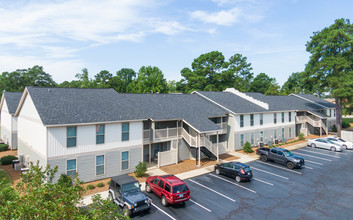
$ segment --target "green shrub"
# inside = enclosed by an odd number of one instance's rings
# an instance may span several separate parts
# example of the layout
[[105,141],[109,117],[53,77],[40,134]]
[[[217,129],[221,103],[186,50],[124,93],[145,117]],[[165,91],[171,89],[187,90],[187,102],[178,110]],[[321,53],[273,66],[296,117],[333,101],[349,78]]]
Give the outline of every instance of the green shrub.
[[18,159],[17,157],[12,155],[7,155],[9,156],[5,156],[0,159],[0,161],[1,165],[5,165],[12,164],[12,161]]
[[86,189],[88,190],[92,190],[96,188],[93,184],[88,184],[90,185],[87,185]]
[[60,179],[59,177],[58,183],[63,186],[72,186],[73,184],[73,182],[71,177],[65,174],[61,174]]
[[254,152],[252,148],[251,149],[251,144],[248,142],[246,142],[243,147],[243,151],[246,153],[250,153]]
[[304,135],[303,133],[299,133],[298,138],[298,140],[305,140]]
[[147,169],[147,164],[144,162],[139,162],[139,163],[136,167],[134,172],[136,176],[137,177],[141,177],[146,173]]
[[331,128],[331,129],[333,132],[337,132],[337,128],[335,124],[333,124]]
[[100,188],[103,187],[104,187],[104,183],[100,182],[96,185],[96,186]]
[[107,185],[110,185],[111,181],[109,181],[108,180]]
[[0,152],[3,151],[9,150],[9,147],[8,149],[9,145],[7,144],[0,144]]
[[342,122],[342,128],[346,128],[350,127],[350,126],[349,122],[343,121]]

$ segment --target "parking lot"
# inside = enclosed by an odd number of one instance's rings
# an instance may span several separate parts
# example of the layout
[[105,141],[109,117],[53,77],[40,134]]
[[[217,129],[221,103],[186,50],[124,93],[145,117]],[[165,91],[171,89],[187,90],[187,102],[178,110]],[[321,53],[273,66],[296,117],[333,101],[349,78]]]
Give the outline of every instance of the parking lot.
[[333,152],[315,148],[306,147],[292,152],[305,158],[305,168],[290,170],[284,166],[269,162],[265,163],[258,160],[248,163],[253,171],[254,177],[251,182],[236,183],[234,179],[221,175],[211,173],[185,180],[191,190],[191,199],[184,205],[175,205],[164,207],[158,197],[152,193],[145,193],[153,200],[153,206],[150,213],[143,213],[136,215],[134,219],[144,218],[149,219],[231,219],[239,218],[250,219],[352,219],[353,207],[353,189],[352,185],[353,181],[353,151]]

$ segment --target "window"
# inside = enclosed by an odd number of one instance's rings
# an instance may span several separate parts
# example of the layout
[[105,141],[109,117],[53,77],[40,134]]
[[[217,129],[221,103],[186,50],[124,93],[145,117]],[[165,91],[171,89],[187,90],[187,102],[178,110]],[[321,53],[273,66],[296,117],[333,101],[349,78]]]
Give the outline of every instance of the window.
[[240,115],[240,127],[244,127],[244,115]]
[[329,117],[331,117],[331,109],[328,109]]
[[158,184],[158,186],[162,188],[163,190],[164,182],[165,181],[161,180],[160,181]]
[[271,149],[271,152],[277,154],[277,150],[275,149]]
[[77,170],[76,169],[76,159],[70,159],[72,160],[67,160],[67,175],[73,177],[75,176]]
[[261,112],[260,117],[260,125],[263,125],[263,114]]
[[274,124],[278,123],[277,122],[277,113],[275,113],[273,114],[274,118]]
[[251,133],[251,145],[254,145],[254,133]]
[[279,155],[283,156],[283,152],[281,151],[277,151],[278,155]]
[[277,139],[277,130],[275,128],[274,133],[274,139]]
[[129,139],[129,123],[122,123],[122,141],[128,141]]
[[96,156],[96,175],[103,175],[104,173],[104,155],[98,155],[100,156]]
[[333,116],[336,117],[336,110],[334,108],[333,112]]
[[159,180],[159,178],[157,178],[153,180],[152,183],[156,185],[158,184]]
[[122,152],[122,170],[130,169],[129,168],[129,151],[126,151]]
[[77,133],[76,131],[77,127],[67,127],[67,147],[75,147],[76,145],[76,139]]
[[284,123],[284,112],[282,112],[282,123]]
[[285,130],[286,129],[282,128],[282,142],[284,140],[285,134]]
[[241,134],[240,137],[240,145],[243,146],[244,144],[244,134]]
[[169,184],[166,183],[164,189],[168,192],[170,193],[171,192],[171,188]]
[[104,142],[105,126],[103,125],[96,125],[96,144],[103,144]]
[[263,143],[263,131],[260,131],[260,142]]
[[288,121],[291,122],[291,112],[289,112],[288,115]]
[[291,136],[291,128],[289,128],[289,134],[288,135],[290,139]]
[[250,116],[250,126],[253,126],[254,124],[254,116],[252,113]]

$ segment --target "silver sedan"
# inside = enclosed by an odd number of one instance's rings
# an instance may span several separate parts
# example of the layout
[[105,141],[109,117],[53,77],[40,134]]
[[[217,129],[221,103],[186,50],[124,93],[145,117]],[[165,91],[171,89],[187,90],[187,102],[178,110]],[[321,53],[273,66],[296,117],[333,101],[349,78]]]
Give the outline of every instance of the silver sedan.
[[339,145],[330,140],[328,140],[324,138],[319,138],[315,139],[310,139],[307,141],[307,145],[312,147],[314,148],[318,147],[319,148],[327,149],[333,151],[342,151],[342,146]]

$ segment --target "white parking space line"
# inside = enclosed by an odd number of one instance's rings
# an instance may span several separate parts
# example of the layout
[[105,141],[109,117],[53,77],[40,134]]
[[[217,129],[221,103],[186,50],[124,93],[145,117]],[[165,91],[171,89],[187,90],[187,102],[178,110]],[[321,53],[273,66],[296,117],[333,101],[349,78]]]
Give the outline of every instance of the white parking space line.
[[263,170],[255,167],[251,166],[252,169],[257,170],[262,172],[267,173],[271,175],[272,175],[285,179],[289,180],[289,178],[276,174]]
[[211,212],[211,210],[194,201],[191,199],[189,199],[189,200],[197,205],[202,208],[209,212]]
[[188,180],[190,181],[209,190],[219,195],[221,195],[221,196],[226,198],[234,202],[235,202],[237,201],[227,196],[223,195],[223,194],[216,191],[206,186],[204,186],[204,185],[197,182],[191,179]]
[[311,169],[313,169],[315,168],[309,167],[305,165],[305,168],[313,170]]
[[318,152],[316,152],[312,150],[307,150],[299,149],[299,151],[303,151],[312,153],[317,154],[318,154],[330,157],[339,158],[341,157],[338,156],[330,155]]
[[217,178],[230,183],[232,184],[240,187],[251,192],[256,193],[256,191],[250,189],[245,187],[233,182],[218,176],[213,174],[208,174],[210,175]]
[[284,170],[288,171],[302,175],[302,173],[298,171],[291,170],[286,168],[281,167],[271,164],[260,161],[257,160],[256,162],[264,164],[270,166],[278,168]]
[[305,160],[305,162],[306,162],[314,164],[321,165],[321,166],[324,165],[324,164],[312,161],[308,160]]
[[255,180],[269,185],[274,186],[274,184],[267,182],[263,180],[256,178],[252,178]]
[[166,212],[161,209],[153,203],[152,204],[153,206],[166,215],[170,218],[174,220],[177,220],[175,218],[170,215]]
[[301,153],[295,152],[296,154],[303,155],[305,156],[314,158],[323,160],[328,161],[332,161],[332,160],[320,157],[310,155]]

